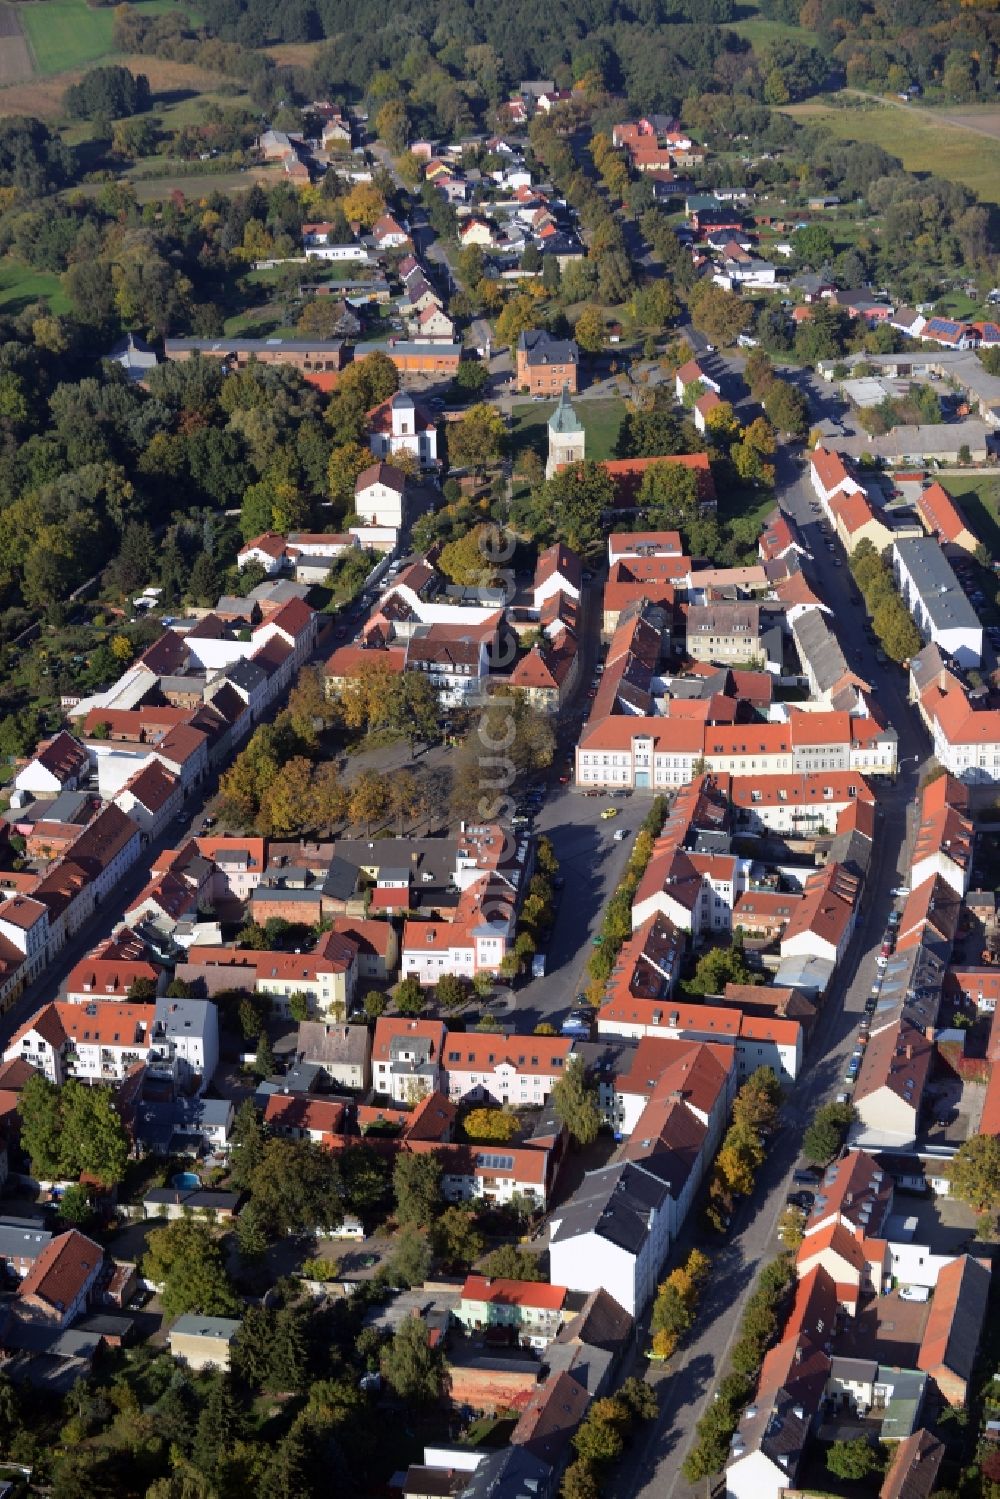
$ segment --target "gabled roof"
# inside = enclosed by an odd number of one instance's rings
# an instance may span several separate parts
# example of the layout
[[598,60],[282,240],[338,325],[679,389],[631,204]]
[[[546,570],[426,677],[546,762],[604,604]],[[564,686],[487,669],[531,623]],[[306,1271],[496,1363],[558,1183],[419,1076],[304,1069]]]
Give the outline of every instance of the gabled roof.
[[401,495],[405,492],[406,478],[404,473],[390,463],[378,462],[361,471],[356,480],[354,491],[356,496],[361,495],[367,488],[377,483],[389,488]]
[[936,533],[943,542],[953,543],[970,530],[958,505],[938,482],[934,481],[918,495],[916,503],[918,512],[924,525],[932,534]]
[[476,1274],[469,1274],[462,1288],[461,1295],[463,1301],[480,1301],[494,1305],[511,1306],[549,1311],[558,1311],[562,1309],[567,1295],[567,1288],[546,1283],[498,1278],[493,1279]]
[[155,813],[164,807],[178,788],[178,779],[158,761],[152,760],[126,782],[122,789],[129,791],[132,795],[147,811]]
[[73,1228],[50,1241],[36,1259],[17,1292],[20,1298],[32,1296],[44,1302],[57,1312],[64,1313],[79,1296],[103,1260],[103,1250],[95,1242]]
[[945,1453],[944,1443],[922,1427],[899,1443],[892,1454],[887,1473],[879,1492],[879,1499],[929,1499],[936,1487],[939,1470]]
[[968,1255],[962,1255],[943,1268],[939,1274],[917,1361],[918,1368],[932,1375],[944,1369],[966,1381],[971,1379],[988,1303],[991,1273],[986,1265]]
[[34,762],[46,769],[63,784],[72,777],[80,774],[88,765],[89,759],[86,749],[72,736],[62,730],[38,750],[34,757]]

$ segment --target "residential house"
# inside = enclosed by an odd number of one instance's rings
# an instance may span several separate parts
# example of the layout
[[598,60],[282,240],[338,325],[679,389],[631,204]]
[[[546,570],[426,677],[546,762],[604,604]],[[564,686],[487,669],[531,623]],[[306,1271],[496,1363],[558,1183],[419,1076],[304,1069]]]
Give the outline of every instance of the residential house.
[[570,394],[576,393],[578,386],[579,349],[574,339],[558,339],[544,330],[523,330],[518,338],[515,363],[515,378],[518,388],[533,395],[557,396],[565,389]]
[[566,1308],[567,1288],[543,1283],[489,1278],[473,1274],[466,1277],[455,1318],[470,1332],[484,1333],[494,1328],[513,1328],[523,1345],[543,1349],[556,1336],[569,1314]]
[[51,1239],[36,1258],[18,1288],[15,1309],[17,1320],[57,1330],[68,1329],[86,1308],[103,1269],[104,1253],[100,1246],[77,1230],[72,1229]]
[[863,1146],[908,1147],[916,1139],[924,1093],[935,1055],[935,1048],[924,1032],[904,1018],[873,1034],[866,1048],[853,1098],[859,1121],[856,1133],[857,1142]]
[[948,1405],[960,1407],[966,1405],[987,1309],[990,1287],[991,1271],[987,1262],[963,1254],[940,1271],[917,1360],[917,1367],[932,1378],[940,1395]]
[[366,525],[391,527],[398,530],[402,527],[405,514],[405,500],[406,478],[402,471],[387,462],[379,461],[360,473],[355,483],[354,509]]
[[333,1086],[365,1094],[371,1083],[371,1035],[367,1026],[349,1025],[331,1025],[316,1021],[304,1021],[299,1024],[296,1053],[300,1061],[319,1067]]
[[951,656],[961,666],[978,667],[982,659],[983,645],[983,626],[936,539],[928,537],[917,539],[901,539],[894,543],[892,557],[893,572],[901,595],[923,637]]
[[4,1060],[21,1057],[59,1087],[71,1076],[90,1082],[120,1082],[137,1062],[145,1062],[149,1051],[155,1011],[154,1005],[105,1000],[82,1005],[56,1001],[44,1006],[16,1032],[4,1049]]
[[394,250],[412,247],[408,231],[389,213],[383,213],[372,226],[371,235],[376,247],[380,251]]
[[324,1099],[305,1094],[289,1094],[274,1092],[267,1097],[263,1118],[264,1124],[269,1133],[284,1138],[331,1146],[338,1136],[343,1134],[344,1105],[343,1101]]
[[766,657],[763,638],[766,622],[759,604],[718,602],[704,605],[690,605],[687,612],[686,645],[688,655],[694,660],[756,667],[764,664]]
[[560,1372],[549,1377],[532,1396],[522,1413],[510,1438],[512,1447],[524,1449],[529,1455],[555,1468],[563,1466],[569,1454],[569,1445],[576,1430],[585,1415],[590,1398],[586,1390],[568,1374]]
[[448,1035],[442,1021],[427,1019],[419,1020],[382,1016],[376,1023],[372,1052],[373,1088],[376,1094],[389,1097],[397,1103],[414,1103],[424,1094],[438,1091],[442,1084],[443,1056]]
[[585,1175],[582,1185],[565,1204],[556,1209],[550,1223],[550,1273],[555,1282],[585,1293],[604,1288],[630,1315],[638,1315],[653,1297],[671,1242],[670,1185],[630,1162],[621,1161]]
[[469,1032],[449,1032],[443,1058],[443,1085],[454,1102],[485,1102],[503,1104],[518,1108],[540,1106],[548,1099],[557,1081],[564,1075],[572,1045],[568,1038]]
[[14,777],[14,789],[38,797],[55,797],[65,790],[75,790],[90,774],[90,760],[85,747],[69,733],[62,731],[48,741],[41,744],[34,755]]
[[879,1491],[879,1499],[929,1499],[938,1486],[938,1475],[945,1453],[945,1444],[923,1427],[896,1445],[892,1453],[885,1478]]
[[675,374],[675,393],[678,401],[684,401],[689,390],[693,387],[700,387],[704,390],[712,391],[717,396],[721,395],[721,387],[707,372],[698,360],[692,359],[681,365]]
[[970,529],[958,504],[944,489],[939,482],[934,481],[921,490],[916,501],[916,508],[927,533],[938,540],[942,546],[972,555],[981,543]]
[[213,1002],[194,998],[180,998],[161,995],[156,1003],[147,1062],[147,1072],[151,1077],[166,1076],[187,1094],[204,1092],[213,1079],[219,1060],[219,1024],[217,1007]]
[[239,1319],[208,1316],[201,1314],[184,1314],[177,1319],[168,1331],[167,1342],[171,1355],[195,1372],[211,1368],[227,1371],[231,1368],[232,1350],[242,1325]]
[[558,595],[565,595],[576,602],[580,601],[582,585],[582,565],[578,555],[562,543],[555,543],[539,554],[532,586],[532,598],[534,610],[540,610],[551,599]]

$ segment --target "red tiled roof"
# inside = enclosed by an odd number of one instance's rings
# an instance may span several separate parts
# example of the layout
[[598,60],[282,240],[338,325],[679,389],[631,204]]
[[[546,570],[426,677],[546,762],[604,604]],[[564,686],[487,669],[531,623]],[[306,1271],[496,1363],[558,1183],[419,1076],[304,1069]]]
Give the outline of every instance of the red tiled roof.
[[535,1308],[542,1310],[557,1311],[562,1309],[568,1292],[566,1287],[539,1282],[504,1279],[493,1279],[475,1274],[469,1274],[462,1288],[461,1295],[463,1300],[487,1302],[491,1304]]
[[65,1312],[81,1293],[94,1271],[103,1261],[103,1251],[100,1246],[77,1230],[73,1229],[51,1240],[42,1251],[21,1283],[18,1292],[19,1297],[35,1296],[59,1312]]

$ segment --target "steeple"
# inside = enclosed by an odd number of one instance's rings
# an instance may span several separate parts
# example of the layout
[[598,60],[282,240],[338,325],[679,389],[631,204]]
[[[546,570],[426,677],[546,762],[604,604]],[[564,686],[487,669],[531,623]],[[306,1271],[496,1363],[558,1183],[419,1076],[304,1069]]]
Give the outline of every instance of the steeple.
[[583,461],[585,454],[585,430],[570,401],[568,387],[564,384],[560,398],[548,422],[548,454],[546,466],[546,478],[551,478],[561,465]]

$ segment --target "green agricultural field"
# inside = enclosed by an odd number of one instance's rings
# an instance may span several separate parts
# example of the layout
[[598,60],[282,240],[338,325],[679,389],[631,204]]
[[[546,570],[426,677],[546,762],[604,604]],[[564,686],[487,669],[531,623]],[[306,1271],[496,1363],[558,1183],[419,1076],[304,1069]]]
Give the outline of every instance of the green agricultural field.
[[[586,434],[586,455],[587,459],[604,460],[614,457],[618,436],[626,411],[625,402],[618,398],[596,400],[578,399],[574,401],[574,408],[584,426]],[[515,404],[512,411],[512,439],[515,452],[519,452],[532,445],[542,458],[546,457],[548,442],[546,428],[556,402],[545,402]]]
[[47,298],[51,309],[55,314],[69,311],[68,300],[64,294],[59,276],[53,272],[35,270],[16,261],[5,259],[0,261],[0,313],[15,315],[26,307],[43,298]]
[[[83,0],[30,0],[19,6],[18,12],[38,73],[47,76],[90,65],[113,53],[114,8],[91,9]],[[178,4],[173,0],[134,0],[136,10],[151,14],[182,10],[194,19],[191,6]]]
[[916,105],[888,104],[871,108],[828,108],[818,104],[788,105],[784,111],[804,124],[820,124],[838,138],[876,144],[900,159],[906,170],[918,173],[930,173],[962,184],[974,191],[985,203],[1000,204],[1000,149],[982,134],[948,122],[936,113]]

